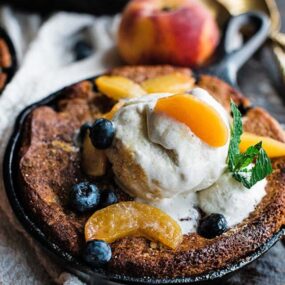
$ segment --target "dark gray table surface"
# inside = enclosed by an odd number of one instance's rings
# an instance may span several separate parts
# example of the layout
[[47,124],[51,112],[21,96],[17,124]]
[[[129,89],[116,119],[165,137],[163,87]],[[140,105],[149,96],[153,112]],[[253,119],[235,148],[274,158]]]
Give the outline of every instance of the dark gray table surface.
[[[262,62],[263,53],[261,52],[254,57],[240,72],[239,81],[240,86],[244,94],[250,98],[254,105],[262,106],[272,113],[275,118],[285,125],[285,91],[277,91],[274,87],[270,78],[270,72],[266,63]],[[221,285],[285,285],[285,247],[280,241],[262,257],[238,272],[225,283]],[[282,18],[282,31],[285,32],[285,0],[277,0]]]

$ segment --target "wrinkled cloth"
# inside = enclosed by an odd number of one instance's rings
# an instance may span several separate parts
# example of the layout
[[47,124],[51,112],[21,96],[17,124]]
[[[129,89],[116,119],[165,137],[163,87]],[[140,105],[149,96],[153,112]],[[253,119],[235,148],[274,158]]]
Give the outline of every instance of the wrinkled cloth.
[[[0,12],[0,24],[7,30],[15,45],[19,62],[19,68],[13,79],[4,91],[0,99],[0,159],[2,163],[6,145],[12,130],[16,116],[25,107],[68,85],[100,73],[119,62],[115,46],[115,37],[118,24],[118,17],[96,17],[71,13],[57,13],[44,20],[39,15],[16,12],[7,7],[1,7]],[[63,271],[54,261],[49,259],[46,255],[31,238],[27,235],[14,216],[6,197],[4,189],[1,162],[0,176],[0,216],[1,220],[0,227],[0,284],[47,284],[53,280],[60,284],[73,285],[82,284],[77,278]],[[95,52],[84,60],[75,62],[72,48],[78,39],[83,39],[88,36],[88,40]]]

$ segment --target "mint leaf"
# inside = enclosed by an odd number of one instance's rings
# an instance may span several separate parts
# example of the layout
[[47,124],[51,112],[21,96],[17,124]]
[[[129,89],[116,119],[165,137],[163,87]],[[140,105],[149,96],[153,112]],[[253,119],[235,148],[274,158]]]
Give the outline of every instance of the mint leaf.
[[[267,176],[272,173],[271,161],[262,147],[262,141],[254,146],[249,147],[245,153],[239,155],[237,159],[238,163],[235,165],[235,169],[233,172],[233,177],[238,181],[242,183],[245,187],[249,189],[259,181],[263,179]],[[255,163],[253,167],[251,167],[251,163]]]
[[229,171],[233,173],[233,177],[238,181],[242,183],[245,187],[249,189],[259,181],[263,179],[267,176],[272,173],[272,168],[271,161],[262,147],[262,142],[248,148],[245,153],[240,153],[239,149],[240,139],[243,132],[242,123],[242,117],[240,112],[235,104],[231,100],[231,108],[233,116],[233,124],[231,128],[231,137],[229,146],[228,161],[228,165]]
[[262,143],[259,143],[254,146],[249,147],[246,152],[241,155],[242,154],[238,154],[236,157],[234,169],[233,171],[236,171],[247,167],[252,163],[259,153],[259,152],[262,147]]
[[240,112],[236,105],[235,105],[233,101],[231,101],[231,108],[233,116],[233,124],[231,128],[231,137],[229,147],[228,160],[228,164],[230,172],[234,171],[236,157],[240,154],[239,147],[240,142],[240,138],[243,132],[242,125],[242,117]]

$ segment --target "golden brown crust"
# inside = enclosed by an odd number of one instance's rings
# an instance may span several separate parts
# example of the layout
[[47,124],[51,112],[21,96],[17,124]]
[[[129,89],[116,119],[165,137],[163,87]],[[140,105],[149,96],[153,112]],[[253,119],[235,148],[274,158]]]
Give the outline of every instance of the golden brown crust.
[[201,75],[197,83],[198,86],[202,88],[207,90],[216,100],[226,108],[226,110],[230,112],[230,102],[231,98],[237,105],[242,105],[245,107],[249,106],[250,104],[249,100],[243,96],[239,92],[229,85],[221,80],[219,78],[208,75]]
[[168,65],[163,65],[161,66],[126,66],[112,69],[109,73],[112,75],[118,75],[126,77],[136,82],[136,83],[140,83],[145,80],[159,76],[161,76],[169,74],[175,72],[177,72],[192,76],[192,72],[189,68],[175,67]]
[[[70,210],[68,206],[68,192],[72,185],[82,180],[87,179],[81,171],[80,162],[80,150],[76,142],[76,134],[81,125],[87,121],[91,121],[100,114],[107,111],[112,107],[113,103],[105,97],[93,91],[93,85],[86,80],[67,89],[62,96],[56,107],[56,111],[50,107],[45,106],[36,108],[29,116],[25,124],[25,136],[20,151],[20,178],[24,187],[23,196],[32,213],[52,239],[59,243],[62,247],[75,254],[79,253],[84,241],[83,229],[86,221],[89,215],[78,215]],[[113,187],[113,183],[102,181],[101,187]],[[126,195],[121,198],[126,199]]]
[[84,218],[75,216],[72,212],[68,212],[66,205],[68,199],[67,192],[61,190],[70,188],[72,184],[81,178],[79,150],[73,144],[74,129],[78,129],[83,121],[90,119],[88,106],[85,101],[81,100],[77,105],[69,106],[69,112],[72,112],[74,116],[66,116],[65,113],[58,113],[49,107],[40,107],[34,110],[30,116],[26,128],[28,130],[29,136],[25,138],[21,151],[20,170],[21,168],[21,177],[25,187],[24,195],[33,213],[41,219],[42,223],[48,231],[50,235],[55,237],[63,246],[69,248],[73,251],[78,251],[84,240],[81,234]]
[[280,125],[268,112],[261,108],[257,107],[249,110],[245,119],[244,118],[243,126],[245,131],[253,133],[257,135],[263,136],[267,136],[274,139],[278,140],[282,142],[285,142],[285,133]]
[[[108,109],[114,103],[91,91],[86,81],[66,91],[66,96],[58,102],[58,113],[48,107],[40,107],[33,112],[26,125],[26,137],[22,145],[20,169],[27,204],[37,216],[39,224],[45,224],[45,230],[50,234],[52,239],[60,243],[64,249],[77,253],[80,249],[83,237],[83,227],[86,216],[80,217],[69,211],[66,205],[66,196],[71,184],[85,177],[80,171],[80,155],[78,151],[67,153],[67,149],[57,142],[52,144],[55,139],[68,144],[72,147],[76,146],[73,141],[74,134],[83,122],[99,115],[103,108]],[[177,250],[173,251],[143,238],[135,237],[127,237],[112,243],[113,257],[109,265],[109,270],[116,273],[139,276],[175,277],[191,276],[223,267],[254,251],[280,229],[285,223],[285,157],[273,161],[274,172],[268,179],[267,194],[250,217],[224,234],[212,240],[205,239],[196,234],[185,236],[183,242]],[[254,108],[249,111],[244,124],[245,130],[260,135],[266,135],[284,142],[284,134],[279,124],[265,111],[259,108]],[[230,97],[238,104],[249,105],[249,101],[236,92],[228,85],[216,78],[205,76],[199,80],[198,85],[208,90],[229,110]],[[111,73],[128,77],[138,82],[150,77],[173,72],[176,68],[170,67],[126,67],[114,69]],[[105,182],[107,187],[116,187],[108,176]],[[120,199],[125,200],[129,198],[117,190],[121,194]],[[191,74],[190,70],[184,69],[181,71]],[[96,108],[101,101],[101,108]],[[40,166],[42,161],[46,162]],[[41,167],[40,171],[36,170]]]

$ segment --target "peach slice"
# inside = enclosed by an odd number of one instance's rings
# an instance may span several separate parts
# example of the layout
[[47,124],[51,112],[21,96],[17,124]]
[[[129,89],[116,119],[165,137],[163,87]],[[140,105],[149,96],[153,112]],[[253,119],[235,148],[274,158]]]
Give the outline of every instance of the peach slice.
[[114,116],[120,108],[124,106],[125,102],[123,101],[119,101],[121,102],[116,103],[113,107],[109,112],[104,114],[103,117],[104,118],[110,120],[112,120]]
[[182,241],[183,237],[180,226],[169,216],[157,208],[144,204],[132,201],[127,202],[121,202],[97,211],[90,217],[85,226],[85,235],[86,241],[88,241],[96,239],[105,241],[111,243],[118,239],[128,236],[143,236],[151,240],[158,241],[167,246],[173,249],[177,248]]
[[242,153],[246,151],[249,147],[254,145],[262,141],[262,145],[267,154],[270,158],[280,157],[285,156],[285,143],[278,141],[268,137],[260,136],[250,133],[244,132],[241,137],[241,142],[239,148]]
[[99,91],[110,98],[117,101],[121,99],[126,99],[139,97],[145,95],[146,93],[142,88],[142,87],[129,79],[121,76],[101,76],[95,80],[95,82],[97,86]]
[[193,78],[188,75],[176,72],[171,74],[157,77],[150,79],[147,80],[141,83],[142,88],[148,92],[146,93],[158,93],[162,92],[179,93],[183,93],[188,91],[192,89],[194,85],[195,81]]
[[167,115],[178,121],[187,125],[191,129],[194,134],[202,140],[209,145],[213,147],[219,147],[223,146],[227,143],[229,136],[229,131],[225,123],[222,118],[219,114],[214,108],[195,97],[191,95],[185,94],[181,94],[159,99],[156,104],[155,108],[155,112],[159,112]]
[[107,165],[108,161],[104,151],[96,149],[93,145],[89,137],[89,131],[88,131],[84,139],[82,147],[81,156],[81,162],[83,170],[87,175],[96,177],[103,176],[106,172]]

